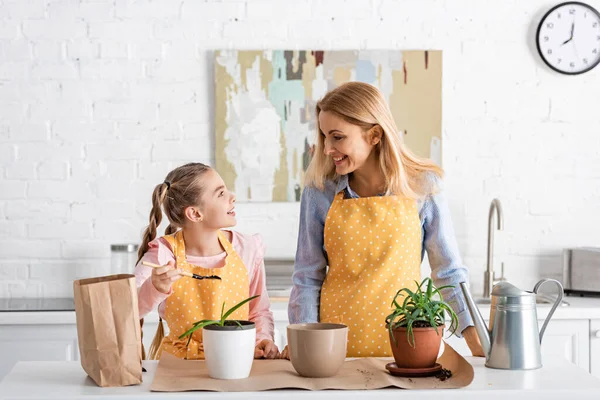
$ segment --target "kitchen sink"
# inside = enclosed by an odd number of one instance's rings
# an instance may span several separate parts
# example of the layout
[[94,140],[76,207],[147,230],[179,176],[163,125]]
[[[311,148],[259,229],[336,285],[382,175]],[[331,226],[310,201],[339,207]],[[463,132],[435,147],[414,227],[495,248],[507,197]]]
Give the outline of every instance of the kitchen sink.
[[[554,304],[555,300],[555,298],[541,294],[536,297],[536,303],[539,305],[545,305],[550,306]],[[478,297],[480,298],[475,298],[474,300],[476,304],[491,304],[491,298],[486,298]],[[560,304],[560,306],[565,307],[570,305],[571,304],[564,300],[562,300]]]

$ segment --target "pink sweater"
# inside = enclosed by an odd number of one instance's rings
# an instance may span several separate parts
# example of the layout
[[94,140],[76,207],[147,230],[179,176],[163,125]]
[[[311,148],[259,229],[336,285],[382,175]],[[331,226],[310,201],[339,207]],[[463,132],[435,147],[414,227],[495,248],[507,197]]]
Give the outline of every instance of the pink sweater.
[[[256,323],[257,343],[264,339],[274,340],[274,330],[273,315],[270,309],[270,303],[266,287],[266,278],[264,266],[264,256],[266,248],[260,234],[249,235],[233,231],[231,241],[234,248],[241,258],[248,270],[249,286],[249,295],[262,295],[249,303],[249,320]],[[138,288],[139,313],[141,318],[157,307],[160,316],[164,319],[165,309],[165,301],[170,293],[166,294],[159,292],[153,285],[151,280],[152,268],[142,265],[142,260],[157,264],[164,265],[175,259],[170,246],[167,241],[162,238],[158,238],[149,243],[149,249],[142,258],[135,268],[136,283]],[[219,268],[224,266],[226,252],[217,255],[208,257],[193,256],[189,255],[186,258],[189,263],[207,268]]]

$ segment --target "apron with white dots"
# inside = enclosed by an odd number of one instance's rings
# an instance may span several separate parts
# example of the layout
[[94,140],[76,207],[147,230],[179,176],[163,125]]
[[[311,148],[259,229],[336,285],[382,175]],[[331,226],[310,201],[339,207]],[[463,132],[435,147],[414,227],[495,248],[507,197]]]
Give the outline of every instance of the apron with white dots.
[[344,199],[343,191],[336,195],[327,215],[324,228],[324,239],[329,267],[321,292],[320,307],[320,322],[343,323],[349,327],[347,357],[388,357],[392,355],[385,319],[392,311],[391,303],[397,291],[404,287],[416,289],[415,281],[420,281],[420,270],[422,241],[420,220],[415,200],[394,196],[381,196],[350,199]]
[[[163,236],[170,244],[176,259],[176,267],[195,274],[204,276],[213,275],[221,276],[221,280],[211,279],[199,280],[184,276],[173,284],[173,292],[166,300],[165,316],[169,329],[169,333],[162,341],[158,356],[164,351],[181,358],[194,359],[203,359],[204,355],[202,343],[202,329],[197,329],[193,334],[188,347],[187,344],[189,336],[179,340],[179,336],[188,330],[194,322],[206,319],[220,320],[223,303],[225,301],[225,311],[233,306],[249,297],[249,285],[247,269],[244,265],[242,260],[226,237],[224,233],[219,231],[218,238],[227,255],[225,265],[221,268],[204,268],[189,264],[186,260],[183,234],[181,230],[172,235]],[[227,318],[238,320],[248,320],[249,306],[247,302]]]

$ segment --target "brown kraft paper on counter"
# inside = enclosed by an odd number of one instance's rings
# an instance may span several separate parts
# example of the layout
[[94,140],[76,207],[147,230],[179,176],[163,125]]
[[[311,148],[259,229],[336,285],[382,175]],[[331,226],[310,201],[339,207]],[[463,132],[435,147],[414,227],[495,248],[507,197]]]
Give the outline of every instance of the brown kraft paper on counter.
[[278,389],[296,389],[319,390],[331,389],[346,390],[365,390],[395,387],[405,389],[451,389],[466,387],[472,382],[474,375],[473,367],[446,342],[444,352],[436,361],[452,372],[452,377],[443,381],[435,377],[394,377],[385,368],[386,364],[394,360],[390,358],[359,358],[346,361],[337,375],[329,378],[303,378],[298,375],[289,360],[255,360],[249,378],[238,380],[220,380],[209,378],[204,360],[184,360],[166,353],[161,356],[151,388],[152,391],[168,392],[187,391],[200,391],[241,392],[260,391]]
[[142,383],[141,336],[136,283],[134,275],[128,274],[120,274],[102,277],[78,280],[73,283],[78,339],[82,367],[92,380],[99,386],[124,386]]

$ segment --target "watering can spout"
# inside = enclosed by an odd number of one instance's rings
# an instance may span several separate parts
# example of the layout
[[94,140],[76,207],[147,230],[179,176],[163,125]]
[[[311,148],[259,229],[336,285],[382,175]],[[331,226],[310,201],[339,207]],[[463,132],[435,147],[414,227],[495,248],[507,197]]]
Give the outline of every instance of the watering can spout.
[[487,358],[490,352],[491,346],[491,340],[489,331],[487,326],[485,322],[468,289],[466,282],[461,282],[460,286],[466,301],[469,311],[474,323],[476,331],[478,335],[484,353]]

